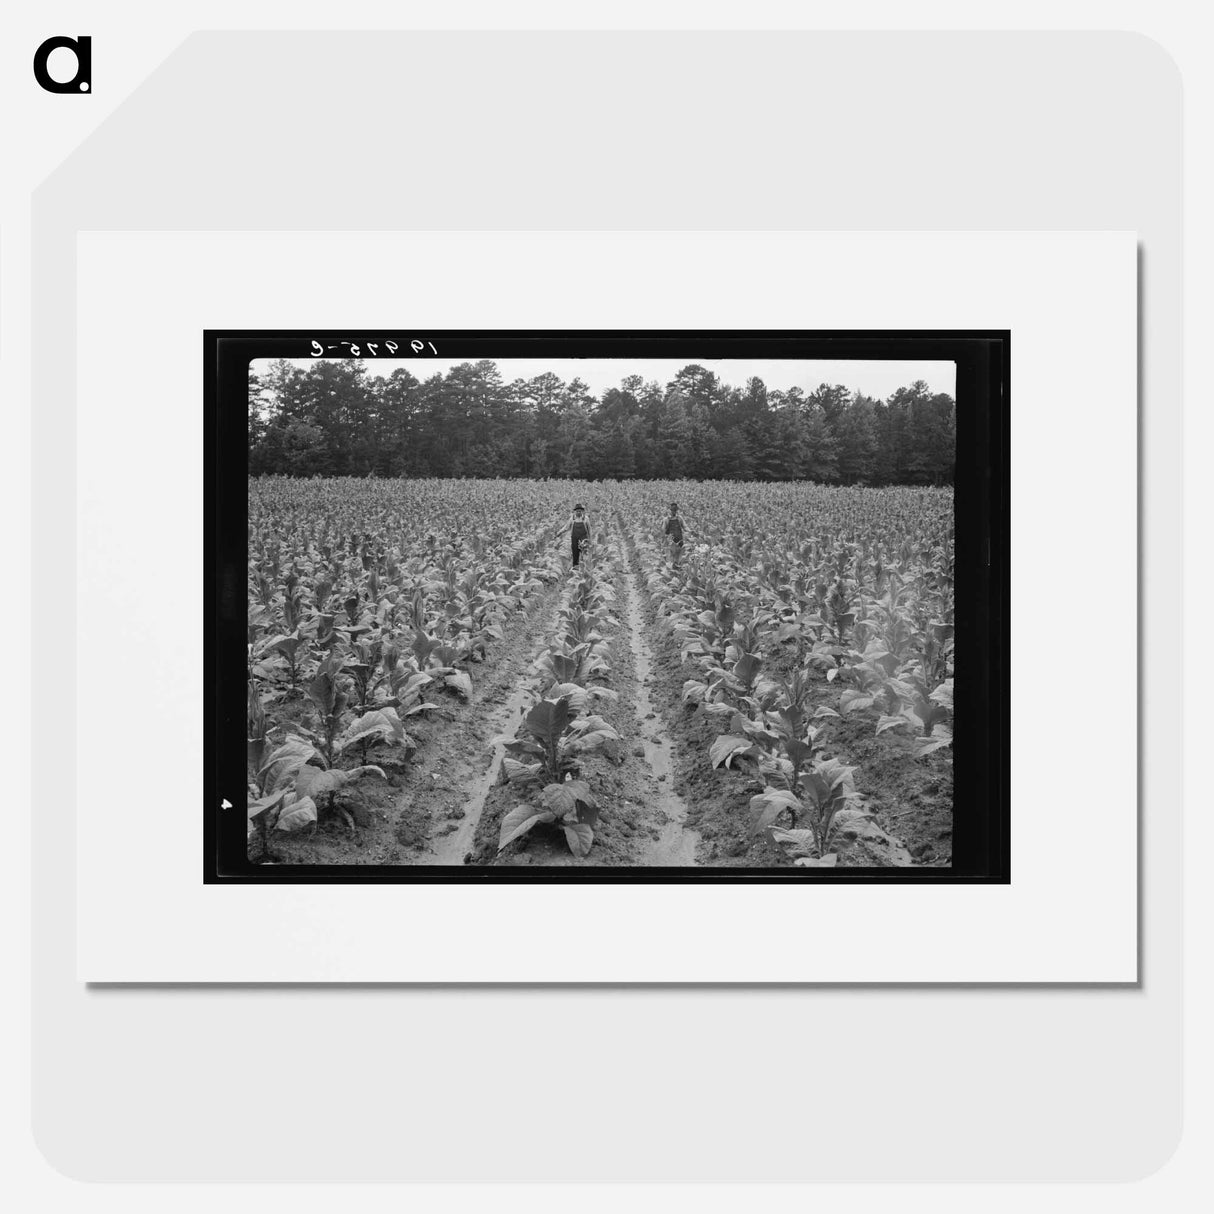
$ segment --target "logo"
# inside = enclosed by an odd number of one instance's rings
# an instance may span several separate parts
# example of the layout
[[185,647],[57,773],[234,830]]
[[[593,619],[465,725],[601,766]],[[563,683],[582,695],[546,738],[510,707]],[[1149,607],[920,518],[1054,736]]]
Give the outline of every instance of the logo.
[[[92,71],[91,56],[91,36],[79,36],[75,39],[64,36],[47,38],[36,50],[33,59],[33,70],[36,81],[45,91],[62,94],[73,93],[78,94],[90,92]],[[71,50],[76,60],[77,70],[72,80],[62,82],[53,79],[47,69],[50,54],[57,49]]]

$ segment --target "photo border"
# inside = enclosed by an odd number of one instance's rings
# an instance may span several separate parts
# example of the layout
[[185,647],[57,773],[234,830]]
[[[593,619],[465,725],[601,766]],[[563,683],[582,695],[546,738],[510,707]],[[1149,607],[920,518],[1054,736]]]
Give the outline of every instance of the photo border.
[[[209,757],[203,779],[204,884],[304,884],[788,882],[1006,884],[1010,882],[1009,691],[1008,687],[1010,532],[1009,480],[1010,330],[452,330],[432,331],[296,330],[204,330],[204,448],[204,746]],[[955,483],[956,652],[968,654],[973,676],[955,689],[953,856],[949,868],[783,868],[570,866],[260,865],[248,862],[246,828],[235,811],[248,778],[246,769],[235,779],[233,753],[245,764],[248,467],[247,406],[249,363],[261,358],[359,358],[370,342],[381,348],[390,341],[400,347],[390,361],[423,364],[440,348],[443,359],[570,358],[669,358],[696,361],[736,358],[866,360],[948,360],[956,363],[957,451]]]

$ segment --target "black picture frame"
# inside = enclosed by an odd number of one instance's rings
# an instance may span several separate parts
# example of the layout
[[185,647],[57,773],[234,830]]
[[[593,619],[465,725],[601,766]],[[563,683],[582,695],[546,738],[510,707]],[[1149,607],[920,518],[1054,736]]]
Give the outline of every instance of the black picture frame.
[[[208,330],[204,332],[204,668],[203,882],[210,884],[271,883],[535,883],[772,882],[1000,884],[1009,883],[1009,474],[1010,330],[619,331],[323,330]],[[955,485],[955,646],[958,667],[966,672],[955,684],[953,853],[949,868],[615,868],[592,866],[259,865],[249,862],[243,805],[246,780],[246,687],[248,462],[247,413],[249,363],[258,358],[392,357],[424,376],[424,362],[440,353],[443,359],[544,358],[671,358],[697,362],[715,359],[947,360],[956,363],[957,449]]]

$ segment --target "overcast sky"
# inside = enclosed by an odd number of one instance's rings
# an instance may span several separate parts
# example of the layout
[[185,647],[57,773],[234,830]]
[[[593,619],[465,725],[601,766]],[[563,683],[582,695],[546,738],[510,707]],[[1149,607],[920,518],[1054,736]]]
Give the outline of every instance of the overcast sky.
[[[809,392],[823,383],[840,384],[869,396],[883,400],[899,388],[923,379],[932,391],[955,395],[955,365],[952,361],[830,360],[593,359],[513,359],[497,358],[493,360],[505,380],[529,379],[551,371],[567,382],[578,376],[597,397],[629,375],[641,375],[645,381],[656,380],[664,386],[687,365],[697,363],[712,370],[726,384],[742,388],[751,376],[759,376],[769,389],[786,389],[797,386]],[[363,360],[369,374],[387,375],[404,364],[421,381],[471,359],[415,358],[375,358]],[[306,358],[287,360],[300,367],[319,360]],[[254,360],[254,370],[264,371],[267,360]]]

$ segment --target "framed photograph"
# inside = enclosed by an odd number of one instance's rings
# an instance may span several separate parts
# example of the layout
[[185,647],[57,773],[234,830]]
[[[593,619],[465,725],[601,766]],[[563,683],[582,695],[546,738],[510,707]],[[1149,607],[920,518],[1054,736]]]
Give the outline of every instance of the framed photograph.
[[[82,232],[79,243],[77,664],[79,780],[113,761],[84,689],[105,686],[113,719],[139,723],[141,788],[151,799],[137,829],[118,829],[115,803],[78,797],[77,970],[86,981],[415,982],[1133,982],[1138,971],[1136,758],[1108,762],[1105,714],[1062,711],[1053,672],[1094,571],[1103,579],[1101,612],[1083,612],[1085,645],[1131,655],[1136,631],[1136,247],[1133,233],[446,232]],[[1115,660],[1082,668],[1086,704],[1134,703],[1134,670]],[[114,652],[138,655],[143,678],[113,680]],[[149,466],[131,436],[155,435],[166,457]],[[132,332],[139,331],[141,376],[129,374]]]
[[205,333],[207,585],[204,877],[207,882],[1007,882],[1010,868],[1007,777],[1009,331],[428,331],[318,329]]

